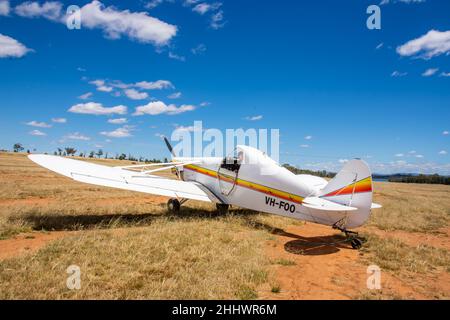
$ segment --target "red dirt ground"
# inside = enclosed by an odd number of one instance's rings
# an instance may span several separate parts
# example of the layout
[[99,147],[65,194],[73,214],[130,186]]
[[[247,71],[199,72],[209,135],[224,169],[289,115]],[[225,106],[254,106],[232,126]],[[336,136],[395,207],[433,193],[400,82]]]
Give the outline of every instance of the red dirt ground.
[[33,232],[19,235],[13,238],[4,240],[0,240],[0,260],[5,259],[11,258],[35,252],[46,245],[50,242],[62,238],[70,232],[50,232],[46,233],[40,232]]
[[[342,240],[337,232],[328,227],[309,223],[302,226],[290,226],[286,230],[275,235],[275,240],[268,241],[266,248],[267,253],[273,263],[271,269],[275,283],[270,284],[272,287],[266,285],[258,292],[261,299],[292,299],[296,300],[307,299],[335,299],[342,300],[358,298],[368,291],[366,282],[368,277],[367,270],[369,263],[364,263],[362,253],[352,249],[348,243],[334,243]],[[433,285],[439,284],[440,292],[443,286],[450,289],[450,276],[445,272],[433,275],[434,281],[430,281],[430,274],[424,280],[419,276],[414,279],[414,285],[402,281],[390,273],[382,272],[382,295],[392,298],[433,299]],[[287,266],[276,264],[278,259],[283,259],[294,262],[296,264]],[[279,287],[280,293],[271,293],[273,285]],[[427,290],[418,290],[418,287]]]

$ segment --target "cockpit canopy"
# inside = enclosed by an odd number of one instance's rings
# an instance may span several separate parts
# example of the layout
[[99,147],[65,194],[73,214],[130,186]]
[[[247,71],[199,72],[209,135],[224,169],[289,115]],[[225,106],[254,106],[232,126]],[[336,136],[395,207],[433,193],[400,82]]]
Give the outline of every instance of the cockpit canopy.
[[251,147],[245,146],[238,146],[233,152],[232,154],[224,158],[221,164],[221,168],[237,173],[242,165],[257,165],[261,166],[270,165],[274,165],[278,164],[265,153],[257,149]]

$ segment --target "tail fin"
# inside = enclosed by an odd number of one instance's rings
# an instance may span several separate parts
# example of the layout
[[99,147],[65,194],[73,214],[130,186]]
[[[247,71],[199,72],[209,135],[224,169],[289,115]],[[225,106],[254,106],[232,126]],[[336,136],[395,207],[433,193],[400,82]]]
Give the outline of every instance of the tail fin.
[[346,163],[342,170],[319,192],[319,197],[340,204],[357,208],[359,209],[348,213],[346,227],[348,228],[352,228],[360,226],[366,222],[370,215],[372,206],[372,177],[371,172],[367,164],[363,160],[355,159]]

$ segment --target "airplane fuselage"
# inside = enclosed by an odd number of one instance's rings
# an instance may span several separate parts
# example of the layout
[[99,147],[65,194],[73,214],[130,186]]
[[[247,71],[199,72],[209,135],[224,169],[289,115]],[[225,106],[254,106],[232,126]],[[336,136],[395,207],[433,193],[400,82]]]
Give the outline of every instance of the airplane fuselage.
[[244,148],[244,152],[251,152],[254,162],[240,164],[239,169],[234,172],[224,165],[224,158],[189,158],[177,158],[173,160],[182,162],[191,161],[197,163],[186,165],[182,168],[182,179],[200,184],[205,187],[217,197],[222,203],[262,212],[328,225],[332,225],[343,218],[348,213],[342,212],[324,213],[313,210],[302,205],[304,199],[313,196],[317,196],[319,189],[305,183],[302,179],[285,168],[280,166],[274,161],[256,149]]

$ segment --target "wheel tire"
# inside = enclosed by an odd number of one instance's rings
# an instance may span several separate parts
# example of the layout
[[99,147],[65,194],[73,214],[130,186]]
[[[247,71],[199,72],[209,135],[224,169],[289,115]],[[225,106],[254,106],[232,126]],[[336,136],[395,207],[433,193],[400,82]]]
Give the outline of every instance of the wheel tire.
[[180,210],[181,206],[180,202],[176,199],[170,199],[168,202],[167,207],[168,205],[168,211],[171,213],[178,213]]
[[362,241],[360,239],[354,238],[353,240],[352,238],[351,244],[352,248],[356,250],[357,250],[361,249],[362,245]]
[[218,204],[220,203],[216,204],[217,211],[220,215],[224,215],[228,213],[229,209],[229,205],[227,204]]

